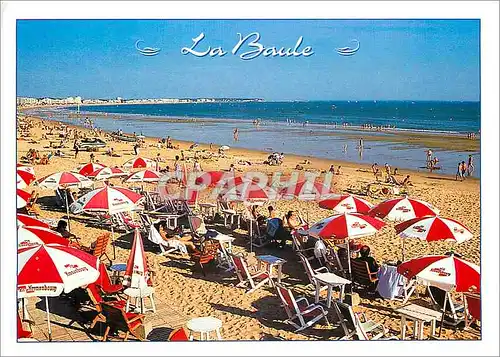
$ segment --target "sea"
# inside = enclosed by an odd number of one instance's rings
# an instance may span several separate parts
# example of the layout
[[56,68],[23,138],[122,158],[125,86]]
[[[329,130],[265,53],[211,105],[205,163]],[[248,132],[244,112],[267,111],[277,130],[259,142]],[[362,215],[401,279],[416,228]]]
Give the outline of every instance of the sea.
[[[170,136],[174,139],[202,143],[232,146],[274,152],[278,152],[354,162],[383,164],[387,162],[394,167],[425,171],[426,148],[420,145],[389,141],[383,137],[392,132],[404,132],[428,135],[464,136],[474,132],[479,139],[481,121],[480,102],[458,101],[449,102],[429,101],[300,101],[278,102],[256,101],[250,102],[184,103],[158,104],[80,105],[78,118],[90,117],[95,127],[105,130],[122,130],[127,133],[156,137]],[[466,159],[473,154],[475,169],[474,176],[480,176],[480,151],[454,151],[441,148],[433,148],[434,153],[439,159],[440,173],[455,174],[458,162]],[[26,113],[74,124],[78,107],[34,109]],[[364,135],[369,137],[360,149],[359,141]],[[234,142],[233,133],[237,127],[240,139]],[[368,125],[372,128],[365,133],[360,129]]]

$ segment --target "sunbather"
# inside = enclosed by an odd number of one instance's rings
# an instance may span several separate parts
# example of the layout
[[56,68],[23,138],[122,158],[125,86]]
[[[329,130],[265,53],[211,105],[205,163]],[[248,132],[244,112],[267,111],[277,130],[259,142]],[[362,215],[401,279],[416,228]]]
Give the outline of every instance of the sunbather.
[[169,230],[165,221],[163,221],[159,223],[159,227],[158,231],[163,239],[166,241],[172,240],[176,240],[180,242],[184,245],[185,245],[189,252],[194,252],[198,250],[192,241],[192,237],[189,235],[183,235],[182,237],[178,235],[173,233],[170,229]]

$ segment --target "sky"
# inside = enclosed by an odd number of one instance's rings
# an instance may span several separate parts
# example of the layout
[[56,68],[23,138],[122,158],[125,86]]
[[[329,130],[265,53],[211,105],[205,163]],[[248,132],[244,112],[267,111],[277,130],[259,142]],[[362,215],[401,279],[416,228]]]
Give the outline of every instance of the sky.
[[[269,101],[290,100],[449,100],[478,101],[480,94],[479,20],[17,20],[17,95],[31,97],[57,97],[80,96],[84,98],[176,98],[219,97],[262,98]],[[304,39],[297,52],[302,53],[307,45],[315,52],[311,56],[283,57],[259,56],[248,61],[240,58],[243,53],[253,50],[250,44],[252,37],[243,43],[236,55],[231,52],[239,40],[238,32],[244,37],[254,32],[260,33],[259,43],[265,48],[294,48],[300,36]],[[227,52],[223,57],[198,56],[180,53],[183,47],[190,48],[201,33],[205,35],[193,51],[201,52],[218,47]],[[353,40],[359,41],[359,49],[353,56],[343,56],[337,53],[336,49],[357,44]],[[159,48],[160,52],[154,56],[145,56],[136,49],[137,40],[142,40],[137,47]]]

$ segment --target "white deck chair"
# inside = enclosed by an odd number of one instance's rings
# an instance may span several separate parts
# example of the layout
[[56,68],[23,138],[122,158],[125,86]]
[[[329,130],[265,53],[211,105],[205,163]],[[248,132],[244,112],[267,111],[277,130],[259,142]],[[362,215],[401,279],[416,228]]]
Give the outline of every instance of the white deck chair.
[[[339,319],[344,332],[344,337],[341,339],[350,339],[356,336],[360,340],[374,340],[383,339],[388,332],[384,326],[371,320],[367,319],[364,313],[355,313],[350,305],[336,301],[334,303],[335,311]],[[395,337],[391,337],[387,339],[398,339]]]
[[228,219],[230,222],[230,226],[232,227],[235,223],[237,226],[237,228],[239,228],[241,223],[241,215],[237,212],[229,207],[229,205],[227,201],[219,200],[217,201],[218,207],[218,209],[222,214],[224,218],[224,226],[229,228],[228,223]]
[[152,223],[149,230],[148,239],[152,242],[159,245],[161,251],[161,255],[172,253],[178,251],[184,254],[188,254],[187,247],[183,243],[178,240],[174,240],[174,239],[166,241],[162,238],[160,234],[156,228],[154,224],[158,223],[161,220],[159,220]]
[[248,294],[253,292],[259,288],[265,285],[270,280],[269,273],[265,270],[261,270],[253,274],[250,273],[246,263],[243,257],[235,254],[229,254],[233,263],[234,268],[236,273],[239,280],[237,287],[244,287],[246,288],[248,284],[251,288],[245,292]]
[[[315,275],[322,273],[327,273],[329,272],[328,268],[327,268],[323,266],[317,269],[313,269],[310,264],[309,260],[302,254],[298,252],[298,255],[305,270],[305,271],[310,283],[313,287],[314,289],[316,286],[316,282]],[[320,291],[323,291],[328,288],[328,285],[323,285],[320,289]]]
[[324,318],[328,326],[330,326],[327,316],[328,312],[319,304],[309,304],[308,300],[304,297],[302,297],[295,299],[291,290],[285,288],[279,283],[275,283],[278,295],[280,298],[287,314],[288,318],[286,321],[296,328],[295,332],[301,331],[307,328],[311,327],[319,321]]
[[445,318],[444,323],[451,326],[456,326],[465,320],[464,313],[465,308],[464,305],[454,302],[449,292],[445,292],[444,300],[437,294],[441,289],[432,286],[428,286],[427,290],[432,302],[435,309],[441,312],[445,311]]

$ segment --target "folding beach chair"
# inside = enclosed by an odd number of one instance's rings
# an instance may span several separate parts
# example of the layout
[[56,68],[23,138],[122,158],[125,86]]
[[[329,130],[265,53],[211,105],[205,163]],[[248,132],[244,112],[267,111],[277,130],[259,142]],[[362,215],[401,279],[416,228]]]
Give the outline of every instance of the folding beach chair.
[[432,286],[428,286],[427,290],[430,298],[433,305],[434,309],[441,312],[445,311],[444,318],[444,323],[451,326],[456,326],[465,320],[464,315],[464,305],[458,304],[453,301],[450,293],[443,290],[437,287]]
[[469,293],[464,293],[463,296],[464,300],[465,314],[465,329],[469,329],[473,322],[477,325],[481,320],[481,303],[479,294]]
[[[20,339],[32,339],[33,332],[32,331],[31,326],[35,323],[29,320],[21,320],[21,318],[19,314],[19,312],[17,312],[17,338]],[[23,322],[28,322],[29,324],[29,329],[25,329],[23,325]]]
[[106,319],[106,329],[103,337],[103,341],[106,341],[109,333],[112,328],[115,331],[121,331],[125,332],[124,342],[125,340],[126,342],[130,334],[131,334],[141,341],[145,340],[144,321],[145,316],[141,314],[131,313],[126,313],[123,309],[106,302],[101,302],[102,309],[102,313]]
[[[100,293],[97,284],[89,284],[86,290],[91,302],[93,303],[95,311],[97,312],[97,314],[92,321],[91,326],[90,324],[90,329],[93,329],[97,322],[106,322],[106,318],[102,313],[102,306],[101,304],[105,301]],[[119,308],[124,308],[126,304],[126,300],[117,300],[113,301],[106,301],[110,304]]]
[[97,257],[98,257],[101,262],[105,259],[111,264],[112,262],[108,255],[107,254],[107,248],[110,242],[110,233],[104,233],[98,237],[89,250],[89,253]]
[[[375,340],[380,339],[385,336],[388,332],[384,326],[371,320],[367,319],[364,313],[355,313],[350,305],[336,301],[334,304],[335,311],[338,317],[344,333],[344,337],[341,339],[350,339],[355,337],[359,340]],[[398,339],[395,337],[391,337],[388,339]]]
[[286,321],[296,328],[295,332],[301,331],[312,326],[319,321],[324,318],[328,326],[330,326],[329,322],[327,318],[327,313],[321,305],[317,304],[309,304],[308,300],[304,297],[302,297],[295,299],[291,290],[285,288],[279,283],[275,283],[278,295],[280,298],[287,314],[288,318]]
[[255,272],[251,274],[247,265],[243,257],[235,254],[229,254],[231,258],[238,278],[239,282],[236,286],[246,288],[249,284],[250,289],[246,291],[247,294],[251,293],[268,283],[270,278],[269,274],[266,270],[262,270]]
[[315,259],[314,251],[313,247],[309,248],[305,248],[301,241],[302,237],[296,230],[295,230],[291,232],[293,249],[299,254],[299,253],[303,255],[307,260],[311,260]]
[[204,276],[206,277],[205,266],[211,262],[215,262],[217,260],[218,252],[220,248],[220,242],[215,242],[211,240],[206,240],[208,241],[203,242],[201,246],[201,250],[191,254],[191,259],[195,264],[199,266]]
[[148,240],[158,245],[161,251],[161,255],[169,254],[178,251],[184,254],[188,254],[187,247],[183,243],[178,240],[170,239],[172,240],[164,240],[154,225],[160,221],[160,220],[157,221],[150,225],[148,236]]
[[[329,272],[328,268],[327,268],[323,266],[317,269],[313,269],[310,264],[309,260],[302,254],[301,253],[297,253],[305,270],[307,276],[311,285],[312,285],[314,289],[316,286],[316,282],[315,275],[318,274],[323,273],[327,273]],[[328,288],[328,285],[325,285],[320,288],[320,292]]]
[[375,289],[377,281],[378,281],[377,272],[372,273],[369,269],[368,263],[364,261],[361,261],[353,259],[351,261],[351,266],[352,278],[353,284],[359,287],[363,287],[367,288],[371,290]]
[[105,265],[101,262],[99,265],[99,270],[100,274],[98,279],[95,283],[96,285],[100,287],[103,292],[108,295],[117,294],[121,293],[124,290],[124,286],[121,284],[114,284],[112,283]]
[[188,221],[190,229],[190,232],[195,239],[201,241],[203,241],[206,234],[207,234],[207,230],[204,222],[203,217],[200,216],[188,215]]
[[236,223],[237,228],[239,228],[241,223],[241,215],[235,210],[230,208],[228,202],[220,199],[217,201],[218,207],[218,209],[222,214],[224,218],[224,226],[229,228],[228,224],[228,220],[229,220],[231,228],[235,226]]

